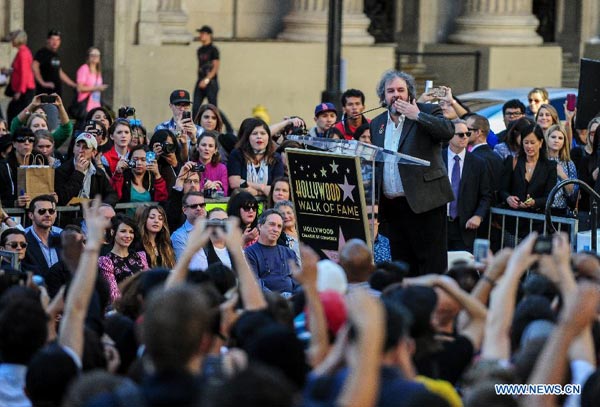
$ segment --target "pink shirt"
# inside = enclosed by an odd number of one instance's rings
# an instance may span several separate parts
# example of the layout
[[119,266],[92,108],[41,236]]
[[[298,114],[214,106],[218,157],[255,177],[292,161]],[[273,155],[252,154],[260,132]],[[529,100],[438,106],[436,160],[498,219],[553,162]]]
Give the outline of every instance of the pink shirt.
[[[87,64],[83,64],[77,71],[76,83],[89,87],[101,85],[103,84],[102,76],[100,72],[98,72],[95,74],[91,73],[89,66]],[[82,101],[90,96],[88,100],[86,112],[92,109],[97,107],[101,107],[101,92],[96,91],[94,92],[79,92],[77,101]]]

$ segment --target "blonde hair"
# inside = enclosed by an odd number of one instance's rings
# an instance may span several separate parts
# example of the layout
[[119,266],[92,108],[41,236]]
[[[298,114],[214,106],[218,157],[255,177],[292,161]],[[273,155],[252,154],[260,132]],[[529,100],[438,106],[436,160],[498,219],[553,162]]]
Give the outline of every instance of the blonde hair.
[[15,45],[19,46],[27,43],[28,39],[27,33],[23,30],[17,30],[13,33],[12,37],[12,41],[16,44]]
[[546,145],[549,151],[549,145],[548,140],[551,134],[556,131],[560,132],[564,138],[564,142],[561,148],[558,153],[558,157],[560,161],[570,161],[570,150],[569,141],[567,136],[566,131],[562,125],[558,124],[559,125],[553,125],[549,127],[545,134]]

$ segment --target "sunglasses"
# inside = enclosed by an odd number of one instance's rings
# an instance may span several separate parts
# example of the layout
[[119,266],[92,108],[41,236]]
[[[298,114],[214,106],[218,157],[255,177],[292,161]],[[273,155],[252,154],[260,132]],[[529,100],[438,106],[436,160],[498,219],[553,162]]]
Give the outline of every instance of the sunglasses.
[[196,203],[198,204],[194,204],[186,205],[185,208],[189,208],[193,209],[204,208],[206,207],[206,203]]
[[45,215],[47,211],[49,215],[53,215],[56,213],[56,209],[50,208],[49,209],[45,208],[40,208],[42,209],[38,209],[37,212],[40,215]]
[[15,141],[19,143],[26,143],[24,142],[34,143],[35,141],[35,137],[31,137],[20,136],[16,137]]
[[466,131],[468,132],[461,132],[455,133],[453,134],[462,138],[465,137],[470,137],[471,133],[471,131]]
[[13,249],[22,248],[27,248],[28,244],[27,242],[7,242],[6,245]]
[[531,99],[531,98],[527,100],[530,102],[530,103],[532,102],[539,103],[542,101],[537,99]]
[[257,204],[255,203],[244,203],[241,207],[243,210],[248,211],[256,211],[257,209]]

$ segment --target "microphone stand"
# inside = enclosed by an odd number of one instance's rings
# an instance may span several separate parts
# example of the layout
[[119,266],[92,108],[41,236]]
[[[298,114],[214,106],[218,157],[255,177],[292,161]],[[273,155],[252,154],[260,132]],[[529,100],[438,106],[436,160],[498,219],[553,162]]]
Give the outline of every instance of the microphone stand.
[[586,183],[578,179],[567,179],[557,184],[551,191],[548,196],[545,207],[546,234],[551,234],[557,232],[557,231],[551,221],[551,206],[554,200],[556,193],[562,188],[567,185],[576,184],[588,192],[592,201],[591,208],[591,239],[592,251],[597,252],[597,225],[598,205],[598,201],[600,201],[600,195]]

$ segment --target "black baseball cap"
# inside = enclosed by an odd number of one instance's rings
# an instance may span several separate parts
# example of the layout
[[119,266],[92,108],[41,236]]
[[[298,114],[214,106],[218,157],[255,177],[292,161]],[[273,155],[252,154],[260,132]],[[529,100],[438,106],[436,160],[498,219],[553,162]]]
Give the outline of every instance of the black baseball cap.
[[189,92],[187,90],[179,89],[173,91],[170,96],[170,102],[171,104],[184,103],[191,103],[190,96]]
[[200,32],[204,32],[212,35],[213,33],[213,31],[211,27],[207,25],[205,25],[195,31]]
[[51,29],[48,31],[47,38],[49,38],[53,36],[57,36],[62,37],[62,32],[56,29]]

